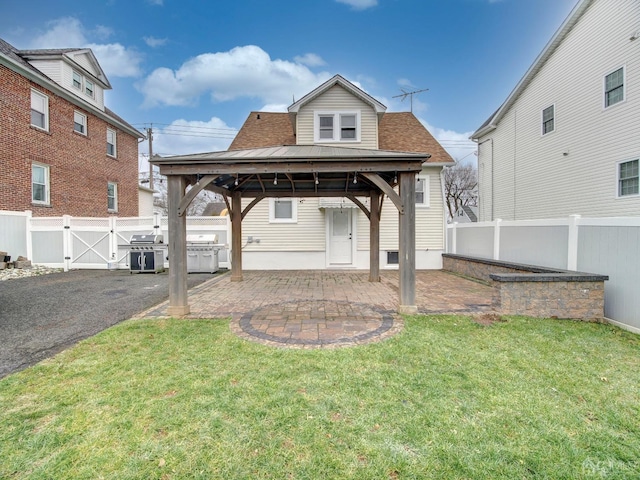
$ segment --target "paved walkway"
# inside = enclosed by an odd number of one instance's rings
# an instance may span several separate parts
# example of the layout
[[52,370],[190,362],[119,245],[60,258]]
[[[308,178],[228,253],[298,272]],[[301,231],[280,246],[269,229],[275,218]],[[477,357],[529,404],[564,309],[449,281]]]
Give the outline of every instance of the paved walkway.
[[[189,301],[191,312],[186,318],[211,318],[232,317],[231,329],[241,337],[271,345],[301,348],[326,348],[367,343],[388,338],[402,329],[402,317],[396,314],[399,296],[397,271],[386,271],[381,273],[381,282],[373,283],[368,281],[368,271],[355,271],[319,270],[315,271],[245,271],[243,282],[230,282],[230,274],[216,278],[189,291]],[[492,288],[443,271],[417,271],[416,294],[419,313],[427,314],[460,313],[483,313],[491,310]],[[139,317],[167,317],[166,302],[144,313]]]

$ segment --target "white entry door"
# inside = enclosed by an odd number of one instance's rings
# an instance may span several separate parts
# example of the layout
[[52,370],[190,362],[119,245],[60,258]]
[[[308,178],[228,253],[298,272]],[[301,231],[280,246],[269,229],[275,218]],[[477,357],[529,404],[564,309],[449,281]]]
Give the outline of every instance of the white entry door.
[[336,209],[329,210],[331,211],[329,222],[329,261],[330,265],[352,265],[353,261],[352,209],[349,208],[340,210]]

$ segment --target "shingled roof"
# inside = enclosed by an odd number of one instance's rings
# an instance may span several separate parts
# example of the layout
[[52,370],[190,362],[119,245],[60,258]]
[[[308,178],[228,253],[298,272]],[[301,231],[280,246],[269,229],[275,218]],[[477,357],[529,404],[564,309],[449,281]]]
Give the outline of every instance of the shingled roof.
[[[379,125],[379,150],[385,150],[416,153],[429,153],[431,157],[427,163],[455,163],[452,158],[412,113],[408,112],[384,113]],[[255,111],[250,113],[247,119],[231,144],[228,150],[238,150],[289,145],[296,145],[296,140],[288,113],[260,112]]]

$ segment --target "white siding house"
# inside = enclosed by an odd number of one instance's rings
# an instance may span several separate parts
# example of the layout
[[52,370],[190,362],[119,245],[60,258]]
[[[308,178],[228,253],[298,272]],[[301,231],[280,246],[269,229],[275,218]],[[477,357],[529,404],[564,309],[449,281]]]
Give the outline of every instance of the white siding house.
[[640,216],[640,197],[638,187],[638,160],[640,156],[640,3],[636,0],[580,0],[569,16],[501,107],[472,136],[478,143],[479,191],[479,221],[520,220],[564,217],[574,214],[590,217]]
[[[385,113],[385,106],[340,76],[337,75],[290,106],[288,113],[251,112],[229,150],[275,146],[284,144],[319,145],[429,153],[431,157],[418,176],[416,200],[416,268],[421,269],[439,269],[442,265],[441,255],[445,248],[445,216],[441,176],[442,168],[455,162],[411,113]],[[369,220],[357,206],[346,198],[311,198],[265,199],[248,212],[242,223],[243,269],[314,269],[341,268],[364,269],[369,268]],[[398,209],[385,197],[380,218],[380,268],[398,268]],[[369,198],[360,198],[367,206]],[[243,209],[251,200],[244,199]]]

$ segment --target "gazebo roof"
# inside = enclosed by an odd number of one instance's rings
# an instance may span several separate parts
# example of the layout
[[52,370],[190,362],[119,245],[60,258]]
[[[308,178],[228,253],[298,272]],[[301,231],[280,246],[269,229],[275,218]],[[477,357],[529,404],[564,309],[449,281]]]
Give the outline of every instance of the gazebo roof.
[[196,184],[205,176],[206,189],[225,195],[238,191],[247,197],[266,196],[369,196],[378,179],[392,188],[397,182],[398,172],[419,172],[431,155],[422,153],[311,145],[286,145],[273,147],[204,153],[167,157],[154,156],[152,163],[159,165],[161,174],[187,176],[191,184]]

